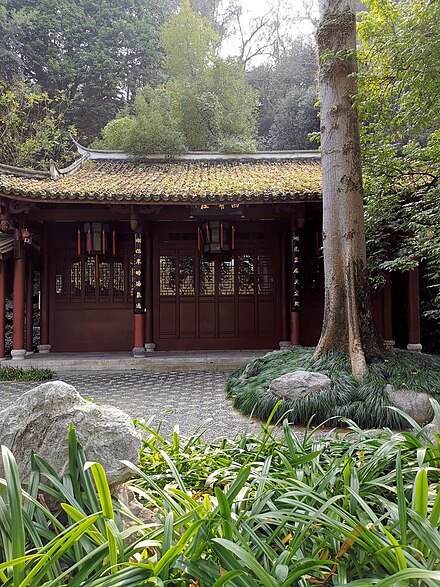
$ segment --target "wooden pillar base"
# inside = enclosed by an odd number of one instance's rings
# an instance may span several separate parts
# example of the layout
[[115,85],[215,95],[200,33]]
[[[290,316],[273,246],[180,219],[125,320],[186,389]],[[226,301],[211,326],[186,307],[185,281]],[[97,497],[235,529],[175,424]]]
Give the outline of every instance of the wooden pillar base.
[[139,358],[145,356],[144,336],[145,324],[145,314],[134,314],[134,346],[132,350],[133,356]]
[[301,338],[300,321],[301,316],[299,312],[291,312],[291,339],[290,341],[292,346],[300,346],[301,342]]

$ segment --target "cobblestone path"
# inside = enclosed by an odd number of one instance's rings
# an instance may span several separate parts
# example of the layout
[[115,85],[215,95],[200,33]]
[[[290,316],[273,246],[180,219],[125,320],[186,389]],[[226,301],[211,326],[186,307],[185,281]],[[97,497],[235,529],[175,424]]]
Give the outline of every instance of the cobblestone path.
[[[76,387],[83,397],[92,399],[96,404],[110,404],[127,412],[131,417],[146,420],[154,416],[153,427],[161,425],[161,433],[168,435],[173,431],[174,426],[178,424],[181,434],[186,436],[192,434],[202,425],[206,430],[204,438],[234,437],[243,432],[260,431],[260,424],[236,412],[225,397],[225,386],[228,374],[224,372],[178,372],[156,373],[134,372],[74,372],[57,373],[57,378]],[[24,392],[39,384],[0,382],[0,410],[6,407]]]

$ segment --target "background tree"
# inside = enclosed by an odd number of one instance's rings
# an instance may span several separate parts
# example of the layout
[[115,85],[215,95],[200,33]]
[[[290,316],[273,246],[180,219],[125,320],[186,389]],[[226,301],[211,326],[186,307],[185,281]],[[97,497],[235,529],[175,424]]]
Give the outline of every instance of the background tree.
[[50,95],[55,95],[60,90],[64,91],[69,101],[70,109],[67,115],[68,121],[76,123],[81,134],[91,137],[120,109],[125,100],[132,100],[138,88],[148,83],[154,85],[164,80],[160,65],[163,55],[160,44],[159,28],[173,2],[165,0],[102,0],[97,3],[90,0],[60,0],[54,3],[49,0],[8,0],[3,5],[3,21],[15,24],[11,33],[0,37],[0,57],[12,56],[18,66],[16,73],[30,83],[36,83]]
[[349,355],[354,377],[361,379],[365,374],[368,362],[384,355],[385,348],[373,325],[368,283],[363,213],[363,198],[359,132],[357,113],[352,102],[356,92],[355,69],[356,31],[355,0],[320,0],[321,17],[317,33],[320,61],[321,139],[321,152],[323,175],[323,224],[325,299],[323,329],[314,356],[330,351],[343,351]]
[[[164,64],[171,81],[155,89],[144,90],[135,102],[134,111],[116,121],[112,121],[103,131],[103,141],[99,145],[114,148],[119,147],[138,154],[156,152],[179,152],[183,150],[203,150],[244,151],[255,150],[256,110],[256,96],[246,83],[243,64],[235,59],[222,59],[217,53],[218,35],[209,22],[192,11],[189,1],[185,0],[180,11],[162,30],[162,40],[166,55]],[[150,128],[162,128],[165,139],[158,142]]]
[[50,98],[47,93],[42,93],[35,90],[31,91],[22,83],[17,84],[14,88],[6,88],[4,83],[0,83],[0,159],[1,163],[14,166],[47,169],[49,160],[53,159],[61,163],[67,161],[71,156],[72,145],[68,132],[75,132],[65,124],[63,109],[65,104],[62,94],[56,98]]
[[422,306],[430,320],[424,324],[425,332],[437,333],[437,342],[440,338],[440,249],[438,245],[438,196],[440,148],[440,28],[440,3],[427,0],[402,0],[398,3],[388,0],[370,0],[367,5],[370,10],[363,15],[358,27],[361,42],[359,54],[359,86],[358,103],[362,123],[361,134],[366,194],[366,224],[370,263],[376,283],[382,282],[385,270],[409,270],[420,265],[422,280]]
[[307,149],[312,148],[308,134],[319,131],[318,111],[315,105],[318,99],[317,76],[317,54],[315,44],[306,38],[298,38],[291,41],[285,40],[287,46],[283,53],[279,55],[277,61],[268,61],[248,71],[247,76],[249,83],[259,92],[259,124],[258,131],[260,147],[268,149]]

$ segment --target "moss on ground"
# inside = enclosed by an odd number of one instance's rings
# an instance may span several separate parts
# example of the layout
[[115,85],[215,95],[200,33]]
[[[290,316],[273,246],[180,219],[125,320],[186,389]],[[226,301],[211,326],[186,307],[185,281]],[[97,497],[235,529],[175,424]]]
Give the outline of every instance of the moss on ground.
[[33,368],[26,369],[15,367],[6,366],[4,367],[0,367],[0,381],[29,382],[37,382],[50,380],[53,378],[54,372],[49,369]]
[[[385,384],[391,384],[397,389],[406,389],[427,393],[440,400],[440,357],[401,351],[395,353],[384,361],[372,363],[364,380],[360,383],[351,376],[351,369],[347,356],[337,353],[329,353],[312,360],[314,348],[297,348],[291,350],[274,352],[260,358],[255,359],[245,367],[238,369],[232,373],[227,382],[227,394],[233,401],[235,407],[245,414],[266,420],[279,402],[274,416],[276,420],[286,418],[291,422],[305,424],[313,417],[313,424],[319,424],[329,419],[329,426],[344,424],[344,419],[354,420],[360,427],[369,428],[380,427],[403,428],[409,425],[397,412],[388,408],[391,403],[385,389]],[[268,391],[270,382],[277,377],[298,370],[306,370],[323,373],[332,380],[329,390],[309,395],[300,400],[283,400]]]

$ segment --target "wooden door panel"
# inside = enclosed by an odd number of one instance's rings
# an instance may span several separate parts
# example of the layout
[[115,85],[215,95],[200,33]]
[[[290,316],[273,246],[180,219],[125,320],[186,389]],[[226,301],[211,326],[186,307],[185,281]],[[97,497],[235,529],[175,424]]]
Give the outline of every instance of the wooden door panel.
[[249,300],[243,299],[239,300],[238,305],[238,336],[255,336],[255,303],[253,298]]
[[158,318],[155,322],[155,341],[158,350],[186,349],[269,348],[277,345],[279,340],[280,308],[276,283],[279,239],[270,222],[242,223],[242,241],[239,233],[235,251],[230,255],[202,255],[197,249],[197,223],[165,223],[157,228],[154,253],[154,304],[158,311]]
[[159,316],[159,331],[161,337],[175,337],[177,334],[177,307],[174,299],[165,301],[161,301],[160,305]]
[[274,329],[275,319],[275,306],[273,298],[268,300],[258,300],[257,305],[257,330],[258,336],[269,336],[273,333]]
[[216,308],[214,301],[199,300],[199,336],[202,338],[215,338],[216,332],[215,310]]
[[196,306],[195,302],[191,301],[184,301],[186,302],[181,302],[179,308],[180,312],[179,329],[180,336],[183,338],[196,338]]
[[220,300],[218,303],[218,332],[220,337],[235,337],[235,322],[236,324],[235,310],[236,308],[234,299],[226,300]]

